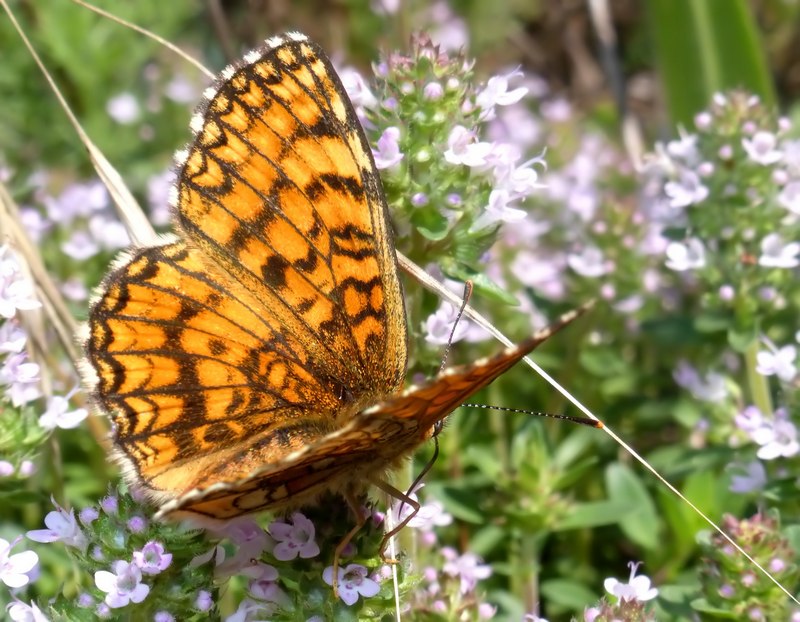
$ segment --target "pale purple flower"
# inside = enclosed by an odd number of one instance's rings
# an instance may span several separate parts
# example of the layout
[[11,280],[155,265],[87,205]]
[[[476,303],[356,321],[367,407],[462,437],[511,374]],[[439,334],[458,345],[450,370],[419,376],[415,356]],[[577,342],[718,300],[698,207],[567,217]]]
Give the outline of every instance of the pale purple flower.
[[355,108],[361,108],[372,109],[377,107],[378,101],[370,89],[368,83],[356,69],[349,67],[344,67],[338,71],[339,76],[348,95]]
[[528,212],[509,206],[515,200],[507,190],[499,189],[495,189],[490,191],[489,201],[484,210],[472,224],[470,227],[471,232],[478,231],[501,222],[510,223],[516,223],[526,218]]
[[147,527],[148,523],[147,519],[140,515],[136,515],[128,519],[126,523],[128,530],[132,533],[136,534],[143,533]]
[[109,99],[106,105],[106,111],[110,117],[118,123],[123,125],[127,125],[133,123],[139,119],[141,112],[139,103],[133,94],[127,92],[123,92]]
[[762,413],[756,406],[751,405],[746,407],[739,413],[735,415],[734,420],[737,426],[743,431],[750,435],[756,430],[765,425],[765,419]]
[[796,140],[784,140],[782,144],[784,155],[784,162],[788,170],[796,175],[800,170],[800,140],[794,139]]
[[423,192],[418,192],[411,196],[411,204],[415,207],[423,207],[429,203],[429,197]]
[[142,573],[149,575],[155,575],[165,570],[170,566],[173,556],[171,553],[165,553],[165,548],[160,542],[154,541],[150,541],[143,546],[142,551],[134,551],[132,558],[134,563],[141,569]]
[[767,483],[767,477],[766,470],[762,462],[754,460],[745,464],[734,464],[728,469],[731,473],[731,483],[729,487],[730,491],[735,493],[744,494],[763,490]]
[[595,621],[601,613],[601,610],[597,607],[590,607],[584,610],[584,622],[595,622]]
[[460,125],[455,125],[451,130],[447,142],[447,149],[444,153],[445,160],[451,164],[456,165],[464,165],[470,167],[481,167],[486,165],[488,161],[487,159],[492,151],[494,146],[490,143],[476,141],[474,132],[472,132],[465,127]]
[[444,94],[444,89],[442,85],[438,82],[433,81],[426,84],[423,88],[423,95],[427,100],[432,101],[436,101],[440,99]]
[[198,593],[194,603],[195,607],[198,611],[205,612],[209,611],[212,607],[214,603],[210,592],[205,590],[200,590]]
[[687,362],[681,360],[672,376],[678,384],[690,391],[695,398],[702,401],[713,402],[722,402],[728,395],[728,390],[725,377],[718,373],[711,371],[707,372],[704,377],[701,377],[698,371]]
[[44,615],[34,602],[28,605],[20,601],[16,601],[7,605],[8,618],[14,622],[50,622],[48,618]]
[[94,545],[90,553],[91,558],[98,562],[102,562],[106,560],[106,557],[102,547],[98,545]]
[[[453,516],[446,512],[442,504],[436,500],[423,504],[419,502],[417,492],[421,486],[410,492],[409,497],[420,504],[419,509],[405,525],[427,532],[431,531],[436,527],[452,524]],[[391,519],[390,525],[394,527],[402,523],[415,512],[413,508],[409,503],[399,500],[390,507]]]
[[716,169],[713,163],[709,162],[703,162],[698,165],[697,170],[698,174],[702,177],[709,177],[713,175]]
[[456,551],[449,547],[445,547],[440,551],[446,560],[443,566],[443,572],[453,578],[459,578],[460,582],[460,592],[463,594],[473,591],[478,581],[487,578],[491,575],[492,570],[489,565],[481,564],[478,556],[470,552],[465,553],[459,556]]
[[730,301],[734,299],[736,294],[734,287],[729,284],[724,284],[719,287],[718,294],[721,300],[726,301]]
[[108,206],[109,202],[109,193],[100,180],[93,180],[85,183],[76,183],[68,185],[58,198],[45,197],[44,201],[48,216],[53,222],[67,224],[79,216],[88,216],[92,213]]
[[41,397],[42,393],[39,383],[40,365],[27,361],[27,354],[23,351],[22,353],[9,355],[5,360],[0,368],[0,384],[9,385],[5,392],[15,407],[21,406]]
[[771,178],[774,185],[779,186],[783,186],[789,183],[790,179],[789,174],[786,170],[782,169],[774,169],[771,173]]
[[524,87],[519,87],[509,91],[509,84],[512,79],[523,76],[522,72],[518,70],[514,70],[505,75],[495,76],[489,79],[484,89],[477,94],[475,101],[476,104],[483,112],[480,117],[485,120],[492,120],[495,116],[495,106],[508,106],[518,102],[527,94],[528,89]]
[[[259,557],[265,551],[272,552],[276,542],[262,527],[251,518],[241,517],[227,522],[222,530],[217,533],[227,537],[238,546],[236,553],[230,559],[224,560],[224,550],[220,546],[216,550],[217,554],[216,563],[216,575],[220,577],[227,577],[242,572],[242,569],[252,568],[252,560]],[[209,560],[213,551],[208,555]]]
[[149,209],[150,217],[154,225],[159,226],[164,226],[170,223],[171,217],[171,213],[169,207],[169,200],[170,194],[176,182],[175,170],[169,169],[152,176],[147,180],[147,198]]
[[315,527],[309,519],[299,512],[295,512],[291,517],[291,522],[273,521],[268,528],[270,535],[277,541],[273,550],[274,557],[281,561],[288,561],[298,557],[306,559],[315,557],[320,553],[319,545],[315,541]]
[[759,265],[764,267],[781,268],[794,268],[800,265],[800,258],[797,257],[800,252],[800,242],[795,242],[785,243],[779,233],[770,233],[764,237],[761,243],[761,254],[758,260]]
[[73,230],[68,239],[61,244],[61,250],[68,256],[78,261],[84,261],[96,255],[100,252],[100,248],[88,231],[82,230]]
[[668,142],[666,146],[666,152],[672,157],[682,161],[686,164],[693,165],[697,163],[700,157],[697,145],[698,136],[695,134],[682,134],[680,139]]
[[[494,619],[495,615],[497,611],[497,607],[492,605],[489,603],[480,603],[477,609],[478,619],[485,620],[489,620]],[[547,622],[546,620],[543,622]]]
[[15,472],[15,466],[11,462],[4,460],[0,460],[0,477],[8,477],[12,476]]
[[798,370],[795,362],[797,357],[797,348],[793,345],[789,345],[779,348],[774,348],[770,351],[766,351],[762,350],[757,353],[757,362],[756,371],[761,374],[767,376],[776,375],[781,380],[785,382],[791,382],[797,376]]
[[41,303],[37,300],[35,296],[33,283],[23,275],[18,262],[7,246],[3,245],[0,249],[0,317],[10,319],[15,315],[17,310],[29,310],[41,307]]
[[667,260],[664,264],[669,268],[676,271],[684,271],[703,268],[706,264],[705,249],[701,240],[694,238],[690,238],[683,242],[670,242],[666,249]]
[[468,35],[469,31],[465,21],[453,13],[447,1],[440,0],[430,5],[427,22],[433,26],[430,32],[432,40],[440,46],[444,51],[456,51],[465,48],[469,41]]
[[175,617],[167,611],[158,611],[154,616],[154,622],[175,622]]
[[32,551],[24,551],[19,553],[11,554],[11,550],[22,538],[18,538],[12,542],[9,542],[4,539],[0,538],[0,579],[8,588],[19,588],[28,584],[31,580],[29,573],[33,572],[39,561],[37,554]]
[[25,535],[31,540],[42,543],[47,543],[59,541],[85,552],[88,545],[88,540],[78,525],[75,515],[74,509],[68,512],[51,499],[56,509],[46,515],[44,521],[47,529],[30,531]]
[[800,444],[798,440],[798,432],[796,426],[786,418],[785,414],[782,410],[778,409],[773,420],[765,420],[762,426],[751,433],[752,440],[760,446],[756,456],[762,460],[771,460],[781,457],[790,458],[800,453]]
[[26,333],[22,329],[16,321],[10,320],[0,324],[0,352],[13,353],[20,353],[24,349],[27,339]]
[[788,183],[783,187],[777,197],[777,200],[780,205],[796,216],[800,216],[800,181],[795,180]]
[[428,502],[420,505],[420,508],[416,515],[408,522],[408,526],[426,532],[430,532],[436,527],[446,526],[452,523],[454,517],[449,514],[438,500],[432,500]]
[[614,578],[607,578],[604,582],[605,590],[622,601],[630,601],[635,600],[640,602],[644,602],[655,598],[658,594],[657,588],[651,587],[651,581],[647,576],[643,575],[636,576],[636,572],[640,564],[638,563],[629,562],[628,566],[631,570],[630,576],[627,583],[622,583]]
[[605,258],[601,249],[594,246],[586,246],[579,252],[567,254],[567,264],[573,271],[582,276],[588,278],[597,278],[606,274],[612,271],[613,267]]
[[91,523],[99,517],[99,512],[96,507],[90,506],[85,507],[79,512],[78,517],[81,523],[86,526],[90,525]]
[[380,170],[392,168],[396,165],[403,159],[404,155],[400,150],[399,142],[400,136],[400,129],[392,126],[385,129],[377,143],[377,149],[373,149],[373,154],[375,161],[376,167]]
[[100,505],[101,509],[108,515],[115,515],[118,513],[119,503],[118,498],[114,495],[108,495],[102,499],[101,498]]
[[60,285],[60,290],[68,300],[76,302],[85,302],[88,298],[88,290],[84,282],[79,277],[70,277]]
[[557,97],[552,99],[542,102],[540,106],[540,115],[547,121],[553,123],[561,123],[569,121],[572,117],[572,105],[565,97]]
[[718,593],[724,598],[729,599],[733,597],[736,593],[735,589],[732,585],[728,584],[724,584],[719,588]]
[[493,188],[506,190],[515,198],[527,197],[536,190],[547,186],[539,181],[539,173],[533,166],[537,164],[546,165],[543,155],[537,156],[519,165],[515,164],[519,158],[518,147],[508,144],[498,144],[490,154],[490,161],[494,168],[495,183]]
[[515,105],[501,110],[497,113],[497,118],[492,121],[487,130],[487,135],[491,140],[511,142],[525,149],[542,142],[543,127],[541,121],[536,117],[523,105]]
[[180,104],[189,104],[198,100],[199,96],[197,85],[190,80],[184,73],[177,73],[166,85],[164,91],[165,96],[169,99]]
[[693,170],[683,169],[679,172],[678,180],[665,182],[664,191],[669,199],[670,206],[674,208],[681,208],[700,203],[708,197],[709,189],[702,183],[700,178]]
[[523,616],[523,622],[549,622],[546,618],[541,617],[534,613],[528,613]]
[[750,160],[762,165],[768,165],[775,164],[783,158],[783,154],[781,150],[777,149],[778,144],[778,140],[775,134],[764,131],[758,131],[750,138],[746,137],[742,139],[742,145]]
[[261,601],[265,601],[275,606],[276,609],[288,609],[292,607],[292,600],[277,582],[278,576],[278,572],[274,567],[267,564],[260,563],[244,572],[245,576],[253,577],[248,587],[251,596]]
[[105,571],[97,571],[94,576],[96,588],[106,593],[104,601],[110,608],[119,608],[127,606],[130,602],[139,603],[145,599],[150,591],[150,587],[142,582],[142,571],[137,564],[118,560],[112,564],[113,572]]
[[554,257],[548,254],[541,256],[531,251],[522,250],[513,258],[510,268],[513,275],[523,284],[534,289],[542,295],[552,300],[560,300],[565,296],[566,288],[564,273],[565,261],[563,256]]
[[48,399],[48,405],[46,410],[39,418],[38,422],[41,427],[46,430],[52,430],[56,428],[67,429],[72,429],[78,426],[88,415],[88,411],[84,408],[77,408],[70,411],[69,402],[70,395],[66,396],[53,396]]
[[713,120],[713,116],[707,111],[702,111],[696,114],[694,118],[695,127],[700,130],[707,130],[711,127]]
[[425,341],[430,344],[440,346],[457,342],[464,338],[469,328],[469,321],[465,318],[460,319],[451,340],[450,336],[458,314],[458,309],[450,303],[446,302],[442,302],[435,312],[426,319],[424,324],[425,336]]
[[236,612],[226,618],[224,622],[265,622],[275,612],[275,607],[273,604],[262,603],[250,598],[245,598],[240,603]]
[[371,0],[371,7],[376,13],[384,15],[392,15],[396,14],[400,7],[400,0]]
[[[338,577],[337,584],[339,596],[344,603],[348,605],[352,605],[356,603],[360,596],[367,598],[374,596],[380,591],[380,587],[378,583],[367,577],[368,572],[367,568],[358,564],[349,564],[344,568],[338,568]],[[333,585],[333,566],[328,566],[323,572],[323,580],[329,585]]]
[[116,250],[127,247],[131,245],[131,240],[126,228],[120,221],[103,214],[95,214],[88,221],[89,230],[93,239],[98,241],[105,250]]
[[516,164],[521,157],[521,148],[513,143],[487,143],[493,146],[486,156],[486,166],[482,168],[493,168],[494,177],[497,181],[504,180],[516,166]]

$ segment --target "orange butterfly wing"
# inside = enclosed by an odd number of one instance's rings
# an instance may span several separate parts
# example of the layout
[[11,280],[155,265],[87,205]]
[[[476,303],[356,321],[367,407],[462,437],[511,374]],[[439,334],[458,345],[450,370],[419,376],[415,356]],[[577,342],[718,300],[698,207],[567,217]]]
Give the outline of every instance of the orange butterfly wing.
[[237,481],[266,464],[279,464],[284,457],[342,427],[360,410],[398,391],[404,379],[407,355],[405,313],[385,201],[368,144],[338,77],[321,51],[301,35],[289,34],[248,55],[240,66],[227,69],[192,124],[197,136],[180,159],[175,206],[180,238],[176,243],[133,251],[108,275],[90,312],[87,352],[96,403],[110,415],[115,425],[114,442],[128,480],[143,486],[158,501],[173,499],[193,489]]

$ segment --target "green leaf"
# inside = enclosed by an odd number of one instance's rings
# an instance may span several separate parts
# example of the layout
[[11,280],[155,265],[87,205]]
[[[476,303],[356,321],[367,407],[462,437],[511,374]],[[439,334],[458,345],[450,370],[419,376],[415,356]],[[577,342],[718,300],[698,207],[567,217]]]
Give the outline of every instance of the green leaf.
[[445,239],[449,232],[449,222],[441,213],[434,209],[417,209],[411,213],[410,221],[419,233],[428,240],[433,241],[439,241]]
[[657,343],[667,344],[672,348],[676,348],[694,344],[698,342],[698,338],[693,326],[693,318],[688,315],[670,315],[643,322],[641,327],[643,332]]
[[621,357],[618,351],[610,348],[594,348],[583,350],[579,353],[581,365],[594,376],[603,378],[616,377],[627,374],[629,370],[627,363]]
[[614,501],[632,503],[632,510],[619,520],[620,527],[627,537],[646,549],[655,550],[662,546],[658,533],[661,521],[649,492],[635,472],[626,466],[619,464],[611,464],[606,471],[605,477],[610,499]]
[[479,505],[479,501],[472,491],[464,490],[447,486],[443,486],[440,488],[436,487],[435,497],[441,501],[447,511],[457,518],[466,522],[477,524],[484,524],[485,517],[478,509]]
[[715,313],[708,311],[700,313],[695,319],[694,324],[695,330],[701,333],[712,333],[726,331],[730,328],[732,321],[730,314],[724,313]]
[[476,292],[479,293],[489,299],[497,301],[510,306],[517,306],[519,302],[516,296],[504,290],[485,275],[472,269],[459,262],[444,259],[441,263],[441,268],[445,275],[456,280],[464,282],[468,280],[472,281]]
[[711,604],[704,598],[694,600],[691,604],[692,608],[705,615],[704,619],[740,619],[739,615],[727,609],[722,609]]
[[739,352],[745,352],[758,337],[758,327],[757,322],[749,325],[743,325],[731,326],[728,332],[728,342],[732,348]]
[[555,527],[554,531],[560,531],[614,524],[618,523],[627,515],[634,511],[636,507],[632,502],[617,500],[602,501],[577,504],[572,507],[568,516]]
[[652,0],[646,4],[655,47],[656,61],[659,67],[665,94],[673,122],[688,125],[692,123],[694,115],[706,107],[714,93],[735,88],[744,88],[758,95],[768,106],[775,103],[775,94],[757,25],[745,0]]
[[577,581],[565,579],[544,580],[541,584],[540,590],[544,601],[555,604],[558,604],[573,610],[579,610],[597,601],[597,596],[596,592],[590,589],[584,584]]

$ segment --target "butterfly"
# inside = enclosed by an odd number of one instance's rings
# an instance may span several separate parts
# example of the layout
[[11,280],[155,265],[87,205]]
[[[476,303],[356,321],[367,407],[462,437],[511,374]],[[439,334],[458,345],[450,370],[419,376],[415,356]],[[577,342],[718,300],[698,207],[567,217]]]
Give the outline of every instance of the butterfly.
[[113,421],[113,444],[127,482],[145,491],[163,517],[223,520],[264,510],[281,511],[310,505],[327,493],[351,499],[373,485],[385,487],[385,476],[432,435],[438,424],[473,393],[486,386],[578,314],[563,315],[554,326],[493,357],[449,369],[424,384],[403,389],[408,357],[406,315],[387,205],[369,145],[338,75],[321,49],[300,33],[272,38],[221,74],[190,123],[195,138],[177,157],[177,179],[172,198],[176,236],[157,246],[132,249],[114,264],[91,307],[85,344],[94,401]]

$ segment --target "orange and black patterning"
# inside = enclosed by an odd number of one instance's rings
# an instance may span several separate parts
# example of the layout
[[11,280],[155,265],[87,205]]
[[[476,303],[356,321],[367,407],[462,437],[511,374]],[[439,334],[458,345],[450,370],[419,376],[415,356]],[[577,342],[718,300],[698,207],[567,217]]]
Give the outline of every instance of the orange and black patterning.
[[[161,506],[161,515],[224,519],[261,510],[278,510],[310,504],[323,493],[356,494],[432,435],[433,426],[467,398],[506,370],[553,332],[543,330],[517,348],[466,367],[450,369],[427,384],[401,392],[407,364],[406,320],[386,202],[367,140],[340,81],[323,52],[301,34],[289,33],[246,55],[238,65],[224,70],[191,123],[195,136],[187,151],[179,153],[174,205],[177,241],[130,251],[107,276],[90,311],[86,350],[90,364],[86,374],[98,406],[112,417],[116,452],[129,482],[144,489]],[[563,316],[557,328],[573,319]]]

